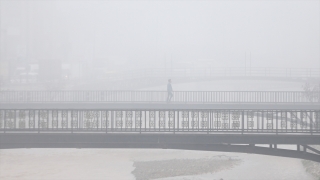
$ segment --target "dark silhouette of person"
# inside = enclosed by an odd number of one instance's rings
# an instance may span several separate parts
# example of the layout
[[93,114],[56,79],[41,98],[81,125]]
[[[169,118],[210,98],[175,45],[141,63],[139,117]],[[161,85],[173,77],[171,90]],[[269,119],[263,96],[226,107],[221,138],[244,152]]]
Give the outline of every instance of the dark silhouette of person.
[[173,91],[171,83],[171,79],[169,79],[168,82],[167,87],[167,91],[168,95],[167,98],[167,102],[170,102],[173,96]]

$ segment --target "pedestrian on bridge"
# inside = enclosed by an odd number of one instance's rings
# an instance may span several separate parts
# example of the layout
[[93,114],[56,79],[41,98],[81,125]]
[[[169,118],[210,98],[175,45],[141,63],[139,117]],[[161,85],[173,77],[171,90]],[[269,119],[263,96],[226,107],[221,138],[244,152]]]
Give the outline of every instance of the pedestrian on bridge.
[[173,96],[173,91],[171,83],[171,79],[168,80],[167,88],[167,92],[168,94],[167,99],[167,103],[171,102],[171,100]]

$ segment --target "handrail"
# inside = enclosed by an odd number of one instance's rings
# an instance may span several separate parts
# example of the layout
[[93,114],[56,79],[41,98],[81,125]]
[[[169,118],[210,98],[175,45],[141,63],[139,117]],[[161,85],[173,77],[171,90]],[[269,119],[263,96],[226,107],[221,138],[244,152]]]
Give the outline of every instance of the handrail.
[[[31,103],[36,102],[44,102],[48,103],[53,102],[118,102],[136,103],[145,102],[152,103],[167,102],[168,92],[164,91],[132,91],[120,90],[118,91],[0,91],[0,102],[4,103],[19,102]],[[290,91],[174,91],[173,96],[170,102],[175,103],[320,103],[320,92]]]

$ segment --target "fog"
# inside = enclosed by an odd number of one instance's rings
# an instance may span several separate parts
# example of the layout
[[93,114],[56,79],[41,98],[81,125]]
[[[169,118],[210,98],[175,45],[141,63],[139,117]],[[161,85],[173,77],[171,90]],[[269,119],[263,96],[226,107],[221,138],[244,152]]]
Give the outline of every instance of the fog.
[[320,19],[319,1],[164,1],[64,1],[1,0],[1,74],[4,79],[15,74],[17,67],[25,67],[29,64],[38,64],[39,76],[49,76],[40,72],[50,69],[66,69],[68,76],[81,77],[98,69],[103,69],[104,73],[121,69],[162,68],[195,68],[236,67],[274,67],[297,68],[320,68],[320,62]]
[[[319,177],[319,163],[303,160],[313,151],[315,155],[319,146],[310,147],[302,143],[311,142],[319,136],[320,44],[320,1],[308,0],[131,0],[0,0],[0,140],[0,179],[164,179],[295,179],[312,180]],[[261,143],[246,138],[256,136],[275,139],[283,135],[292,138],[288,144],[279,144],[287,139],[280,138],[273,144],[272,139],[265,144],[240,144],[248,150],[236,150],[238,143]],[[215,136],[240,139],[232,143],[220,141],[205,142],[202,137],[210,138]],[[229,146],[226,152],[197,148],[205,145]],[[159,136],[174,137],[172,142],[159,140]],[[202,138],[178,140],[185,135],[196,136]],[[249,151],[267,146],[265,153]],[[300,148],[304,150],[304,156],[299,155]],[[177,145],[175,150],[166,145]],[[188,150],[185,145],[195,146]]]

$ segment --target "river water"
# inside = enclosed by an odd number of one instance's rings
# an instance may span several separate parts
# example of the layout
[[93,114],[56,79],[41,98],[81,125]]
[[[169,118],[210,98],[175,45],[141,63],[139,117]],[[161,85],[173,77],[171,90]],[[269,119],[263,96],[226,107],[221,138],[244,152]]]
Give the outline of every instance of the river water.
[[[0,180],[7,180],[90,180],[132,180],[137,178],[131,173],[135,170],[134,163],[138,161],[147,162],[152,162],[156,165],[166,160],[172,160],[187,159],[191,160],[206,159],[224,158],[224,160],[236,159],[240,162],[230,166],[223,167],[217,170],[200,174],[188,174],[189,169],[185,169],[186,173],[178,176],[158,178],[164,180],[229,180],[233,179],[254,180],[268,180],[272,179],[277,180],[313,180],[314,178],[305,171],[300,159],[277,157],[252,154],[238,153],[215,152],[199,151],[147,149],[5,149],[0,151]],[[239,90],[261,90],[302,90],[302,83],[295,82],[253,81],[221,81],[183,84],[175,84],[173,79],[173,88],[177,91],[226,90],[234,91]],[[166,85],[150,88],[146,90],[165,90]],[[161,172],[161,167],[155,170]],[[182,164],[180,168],[185,168]]]
[[135,179],[132,173],[134,169],[133,164],[136,161],[154,161],[155,165],[163,160],[191,159],[212,158],[219,156],[229,157],[241,160],[240,164],[235,165],[215,172],[196,175],[190,175],[162,178],[170,180],[176,179],[183,180],[206,180],[221,179],[228,180],[232,179],[255,180],[268,180],[272,179],[279,180],[313,180],[313,177],[307,173],[302,165],[301,160],[297,159],[250,154],[200,151],[174,150],[140,149],[15,149],[11,150],[0,150],[0,156],[1,160],[0,167],[0,180],[18,180],[23,179],[28,180],[59,180],[63,179],[70,180],[104,180],[108,179],[131,180]]

